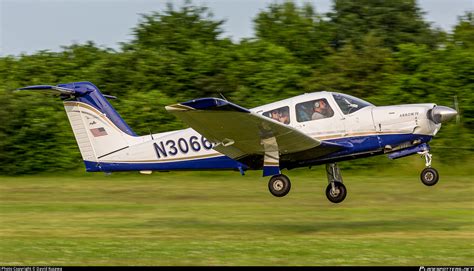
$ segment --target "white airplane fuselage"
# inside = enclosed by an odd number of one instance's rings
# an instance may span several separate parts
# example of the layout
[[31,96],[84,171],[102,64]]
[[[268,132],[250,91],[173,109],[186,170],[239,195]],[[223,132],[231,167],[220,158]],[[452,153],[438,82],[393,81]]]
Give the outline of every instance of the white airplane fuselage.
[[[331,92],[315,92],[301,95],[250,109],[254,113],[260,114],[278,108],[289,107],[289,121],[288,125],[316,139],[331,142],[342,143],[353,147],[348,151],[344,151],[326,156],[314,158],[308,153],[301,154],[301,160],[297,154],[285,156],[282,152],[282,167],[291,168],[352,159],[359,157],[387,153],[411,147],[415,145],[428,142],[440,129],[441,124],[436,124],[428,118],[428,111],[433,108],[436,104],[417,104],[386,106],[377,107],[372,105],[366,106],[352,113],[344,114],[336,102]],[[120,140],[113,140],[117,144],[111,149],[120,150],[113,153],[109,153],[110,147],[106,143],[94,145],[96,159],[84,157],[88,171],[163,170],[210,169],[231,169],[235,170],[258,169],[259,165],[245,165],[231,159],[213,149],[213,143],[209,142],[195,130],[190,128],[181,130],[136,137],[119,135]],[[335,114],[327,118],[302,122],[298,121],[296,115],[296,104],[325,98]],[[94,112],[94,108],[75,102],[66,102],[65,105],[72,124],[74,112],[73,108],[80,106],[82,110],[89,110],[91,115],[100,113]]]

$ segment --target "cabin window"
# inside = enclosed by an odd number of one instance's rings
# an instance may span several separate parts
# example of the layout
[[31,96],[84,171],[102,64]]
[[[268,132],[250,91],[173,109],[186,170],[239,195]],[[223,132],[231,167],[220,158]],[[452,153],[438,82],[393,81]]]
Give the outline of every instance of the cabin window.
[[348,114],[353,113],[363,108],[368,106],[372,106],[372,104],[360,99],[349,95],[337,93],[334,93],[333,96],[336,102],[344,114]]
[[283,107],[282,107],[268,111],[263,113],[264,116],[268,117],[285,124],[289,124],[290,122],[289,107],[287,106]]
[[320,119],[329,118],[333,116],[334,112],[326,99],[317,99],[311,101],[300,103],[296,105],[296,114],[298,122],[303,122]]

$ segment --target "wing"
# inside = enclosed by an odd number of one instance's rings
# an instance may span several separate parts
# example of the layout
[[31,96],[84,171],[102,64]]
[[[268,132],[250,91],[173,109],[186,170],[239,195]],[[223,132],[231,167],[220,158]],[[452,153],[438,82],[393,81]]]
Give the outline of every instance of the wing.
[[322,143],[291,127],[261,115],[252,112],[247,109],[218,98],[203,98],[178,104],[167,106],[166,109],[171,113],[175,115],[212,142],[216,143],[214,149],[234,159],[238,159],[244,156],[253,154],[260,155],[274,151],[278,151],[281,155],[300,152],[314,148]]

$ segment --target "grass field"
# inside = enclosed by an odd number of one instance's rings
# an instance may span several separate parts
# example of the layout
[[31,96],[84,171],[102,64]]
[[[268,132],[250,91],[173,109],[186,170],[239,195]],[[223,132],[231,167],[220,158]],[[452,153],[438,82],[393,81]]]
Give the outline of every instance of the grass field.
[[235,172],[201,172],[155,173],[149,176],[134,174],[77,174],[72,177],[54,176],[0,177],[0,265],[474,265],[474,181],[472,175],[440,171],[442,180],[435,187],[426,187],[420,183],[418,173],[402,172],[342,172],[349,196],[338,206],[327,201],[324,192],[327,183],[323,166],[310,170],[300,170],[285,172],[292,180],[292,190],[285,198],[275,198],[268,191],[266,178],[260,178],[260,172],[249,172],[243,177]]

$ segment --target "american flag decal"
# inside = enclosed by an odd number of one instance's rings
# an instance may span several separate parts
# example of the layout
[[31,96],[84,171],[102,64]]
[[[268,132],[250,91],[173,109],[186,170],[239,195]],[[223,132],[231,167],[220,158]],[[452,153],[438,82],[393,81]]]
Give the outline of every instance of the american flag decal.
[[94,137],[98,137],[108,135],[106,131],[103,127],[98,128],[90,129],[90,130]]

